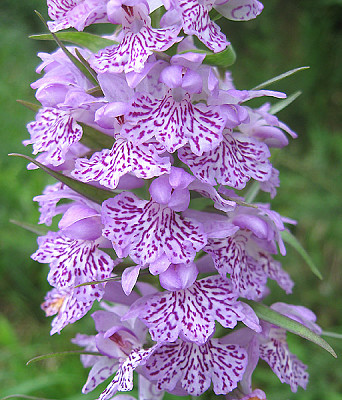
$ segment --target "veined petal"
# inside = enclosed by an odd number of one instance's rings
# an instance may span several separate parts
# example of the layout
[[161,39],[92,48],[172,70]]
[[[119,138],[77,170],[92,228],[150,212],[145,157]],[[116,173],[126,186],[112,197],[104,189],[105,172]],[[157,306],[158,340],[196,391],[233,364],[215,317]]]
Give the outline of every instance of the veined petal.
[[75,322],[84,316],[91,308],[96,296],[89,296],[87,300],[83,301],[81,298],[80,300],[76,289],[69,287],[64,288],[55,288],[48,292],[43,303],[42,303],[41,307],[45,312],[47,316],[57,315],[52,322],[52,328],[50,332],[51,336],[56,332],[60,333],[61,330],[67,325]]
[[24,141],[24,145],[33,144],[33,154],[37,154],[39,152],[45,152],[45,163],[55,166],[61,165],[65,160],[65,155],[73,144],[79,142],[82,136],[82,128],[72,117],[69,113],[56,109],[47,107],[41,109],[36,116],[36,120],[28,124],[27,127],[32,139]]
[[168,207],[153,201],[141,200],[132,193],[124,192],[111,199],[104,201],[102,214],[104,227],[103,235],[112,241],[114,249],[121,258],[129,255],[136,264],[143,265],[156,262],[163,257],[167,257],[170,263],[178,264],[192,262],[196,254],[206,243],[206,236],[202,230],[202,226],[188,218],[182,217]]
[[257,0],[226,0],[223,5],[214,6],[215,9],[222,15],[227,18],[231,20],[240,21],[245,21],[256,18],[263,10],[263,5]]
[[266,343],[262,342],[259,346],[260,354],[260,358],[267,362],[273,371],[278,377],[282,383],[290,384],[292,392],[296,392],[299,385],[305,389],[308,382],[308,373],[306,372],[307,366],[302,363],[296,356],[290,353],[286,341],[286,330],[276,327],[271,327],[269,334],[269,339]]
[[[137,316],[148,326],[152,339],[158,342],[174,342],[180,336],[188,341],[194,342],[200,345],[205,343],[215,330],[215,321],[217,321],[226,328],[234,328],[238,321],[244,321],[246,318],[244,311],[247,311],[237,299],[238,295],[234,292],[230,281],[224,279],[218,276],[212,276],[196,282],[187,289],[169,292],[164,292],[139,301],[132,306],[129,312],[125,315],[125,319]],[[250,315],[253,311],[248,316],[248,321],[255,320],[252,324],[253,328],[260,330],[256,314],[253,319]]]
[[114,374],[118,369],[120,364],[118,360],[104,356],[101,356],[99,360],[95,364],[90,371],[86,382],[82,389],[82,393],[86,394],[93,390],[110,376]]
[[169,173],[171,168],[170,159],[167,157],[160,157],[155,147],[151,144],[145,143],[135,146],[133,142],[128,141],[119,137],[114,144],[111,150],[105,149],[100,152],[95,153],[90,160],[84,158],[76,160],[75,170],[71,173],[75,178],[83,182],[92,182],[97,181],[102,185],[114,190],[119,183],[120,177],[128,173],[133,173],[137,178],[149,179],[155,176],[159,176],[165,173]]
[[222,277],[226,277],[226,274],[230,274],[230,278],[234,289],[240,296],[255,300],[261,297],[264,292],[267,280],[267,276],[255,259],[249,256],[246,250],[248,240],[248,236],[238,233],[233,236],[223,239],[209,239],[207,245],[204,249],[207,253],[211,254],[216,268]]
[[184,32],[190,35],[196,35],[200,41],[201,41],[210,49],[215,52],[223,51],[229,44],[229,43],[217,24],[210,20],[209,13],[214,2],[210,0],[203,1],[193,0],[177,0],[180,9],[182,14],[183,28]]
[[[114,261],[104,252],[98,249],[98,244],[94,241],[90,241],[71,239],[56,232],[50,232],[45,236],[38,238],[39,249],[32,255],[33,260],[43,263],[50,263],[50,271],[48,277],[48,281],[52,286],[63,287],[75,286],[87,282],[105,279],[109,277],[114,266]],[[99,301],[103,294],[103,285],[88,285],[79,288],[78,294],[84,298],[88,295],[88,291],[93,292],[98,290],[96,296]]]
[[148,378],[156,383],[157,389],[170,391],[174,389],[177,383],[180,382],[182,388],[192,395],[196,396],[202,394],[209,388],[211,381],[213,382],[213,389],[216,394],[226,394],[233,390],[241,380],[247,364],[247,352],[241,347],[237,345],[227,344],[221,344],[218,339],[210,339],[205,344],[200,346],[194,343],[190,343],[179,340],[173,343],[162,344],[152,355],[148,360],[145,368],[148,373]]
[[131,109],[126,118],[127,124],[124,125],[121,134],[136,143],[140,143],[145,142],[155,136],[158,142],[164,145],[168,152],[172,153],[189,142],[192,153],[200,156],[204,152],[209,151],[218,146],[222,139],[222,134],[225,124],[225,117],[221,115],[218,108],[214,106],[207,106],[203,104],[192,105],[190,96],[187,92],[183,99],[179,102],[174,99],[172,95],[172,90],[169,90],[165,97],[159,100],[151,97],[146,94],[139,95],[132,104]]
[[237,189],[243,189],[250,178],[264,182],[270,178],[272,167],[268,159],[270,155],[267,145],[245,135],[237,133],[231,134],[226,132],[223,136],[223,140],[218,147],[200,156],[193,154],[188,146],[181,148],[178,153],[180,160],[187,164],[196,177],[203,182],[214,186],[218,184],[228,185]]
[[149,56],[155,51],[165,51],[175,43],[182,39],[177,37],[180,28],[175,26],[163,29],[155,29],[144,25],[137,34],[132,31],[128,31],[119,45],[110,46],[100,51],[89,59],[90,65],[99,73],[111,72],[112,73],[119,73],[123,72],[127,73],[132,71],[137,72],[141,72]]
[[95,23],[108,22],[106,7],[107,0],[47,0],[49,17],[55,21],[48,21],[48,26],[51,31],[54,32],[71,27],[73,27],[80,31],[82,31],[85,27]]
[[142,349],[134,349],[123,363],[112,381],[107,387],[101,394],[97,400],[106,400],[111,399],[114,394],[118,391],[129,391],[133,389],[133,371],[140,365],[145,364],[147,360],[155,350],[157,346],[154,346],[146,350]]

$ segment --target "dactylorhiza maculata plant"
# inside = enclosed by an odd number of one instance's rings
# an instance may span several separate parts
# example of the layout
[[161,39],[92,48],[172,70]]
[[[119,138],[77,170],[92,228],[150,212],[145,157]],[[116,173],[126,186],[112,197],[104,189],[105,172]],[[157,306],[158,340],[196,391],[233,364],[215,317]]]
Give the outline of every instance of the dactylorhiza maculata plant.
[[[266,399],[264,391],[252,387],[252,374],[260,359],[265,360],[281,382],[289,384],[293,393],[308,383],[307,367],[289,350],[286,341],[286,329],[322,344],[315,315],[305,307],[278,303],[266,308],[261,303],[269,292],[267,281],[272,278],[286,293],[291,293],[294,282],[273,255],[286,253],[282,236],[289,233],[284,224],[295,224],[293,220],[281,216],[267,204],[252,203],[257,188],[274,198],[280,175],[270,162],[270,149],[284,147],[297,135],[274,115],[275,109],[268,103],[254,110],[245,103],[256,97],[286,98],[284,93],[267,90],[240,90],[235,88],[227,66],[234,61],[234,50],[214,20],[222,16],[235,21],[251,20],[261,13],[264,5],[255,0],[47,0],[50,21],[46,25],[61,48],[51,54],[39,53],[42,62],[36,71],[44,75],[31,85],[41,105],[28,105],[38,111],[34,121],[28,124],[30,139],[23,144],[33,146],[33,154],[38,155],[28,168],[41,167],[59,180],[34,199],[40,206],[40,223],[50,226],[54,217],[61,214],[57,232],[51,231],[38,238],[38,250],[31,256],[36,261],[49,264],[48,281],[52,288],[41,305],[47,316],[53,316],[51,335],[86,315],[97,300],[103,309],[92,313],[97,333],[93,335],[78,334],[72,342],[85,349],[81,359],[84,367],[92,367],[82,392],[87,393],[110,378],[99,399],[134,399],[115,393],[133,389],[133,371],[139,374],[139,399],[160,400],[166,392],[179,395],[200,395],[209,389],[230,399]],[[82,32],[84,28],[95,23],[113,24],[114,34],[104,37]],[[280,110],[288,100],[280,100],[275,107]],[[65,40],[81,47],[64,47]],[[68,27],[78,31],[57,32]]]

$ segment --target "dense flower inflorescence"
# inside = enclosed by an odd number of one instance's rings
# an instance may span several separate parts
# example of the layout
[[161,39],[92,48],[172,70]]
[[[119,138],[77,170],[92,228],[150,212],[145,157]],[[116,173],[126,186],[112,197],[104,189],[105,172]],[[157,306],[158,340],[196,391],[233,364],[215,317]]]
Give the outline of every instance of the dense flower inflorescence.
[[[51,32],[72,27],[80,31],[94,23],[114,24],[115,33],[96,42],[105,44],[97,51],[75,47],[62,48],[51,54],[41,53],[42,64],[36,70],[44,76],[32,84],[41,106],[34,121],[28,124],[30,139],[23,144],[32,145],[36,160],[61,175],[61,182],[46,188],[43,194],[35,198],[40,207],[40,222],[50,226],[55,216],[62,215],[56,231],[38,238],[38,250],[31,256],[36,261],[49,264],[48,282],[53,287],[41,305],[47,316],[56,315],[52,323],[51,335],[83,317],[91,308],[95,300],[101,301],[102,309],[93,313],[97,334],[93,336],[77,335],[73,342],[96,354],[81,356],[84,367],[92,367],[82,392],[87,393],[112,376],[111,381],[98,399],[109,400],[118,392],[133,389],[133,371],[138,372],[140,399],[161,400],[165,391],[179,395],[200,395],[211,387],[217,395],[230,393],[230,398],[265,399],[265,395],[260,389],[252,390],[251,376],[260,358],[266,361],[281,381],[288,383],[293,391],[307,383],[306,367],[287,349],[285,329],[259,319],[248,301],[260,302],[268,294],[267,281],[272,278],[286,293],[291,293],[293,282],[274,255],[287,253],[282,238],[286,223],[296,223],[271,210],[270,205],[248,202],[248,187],[251,179],[273,198],[279,185],[279,174],[270,161],[270,150],[288,145],[287,133],[294,138],[296,134],[274,116],[268,102],[256,110],[244,103],[256,97],[286,98],[285,94],[268,90],[239,90],[234,87],[230,73],[223,75],[211,60],[230,49],[230,44],[210,15],[215,13],[235,21],[253,19],[261,13],[263,5],[255,0],[47,0]],[[275,303],[272,309],[307,326],[319,334],[314,315],[303,307]],[[75,56],[86,66],[89,76],[74,62]],[[244,189],[244,196],[234,192]]]

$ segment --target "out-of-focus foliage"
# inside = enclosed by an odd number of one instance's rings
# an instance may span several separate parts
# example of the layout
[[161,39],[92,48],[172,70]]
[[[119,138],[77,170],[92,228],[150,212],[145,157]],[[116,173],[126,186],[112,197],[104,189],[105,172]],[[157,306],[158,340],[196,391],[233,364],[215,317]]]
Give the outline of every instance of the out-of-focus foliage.
[[[289,248],[288,255],[281,261],[296,283],[293,295],[287,297],[276,287],[268,302],[281,301],[308,306],[317,314],[319,324],[325,329],[342,333],[342,318],[338,303],[342,301],[342,223],[342,123],[342,0],[264,0],[265,9],[258,19],[242,24],[220,20],[237,53],[237,62],[231,67],[237,89],[251,88],[274,76],[298,66],[309,65],[311,68],[270,87],[292,93],[302,89],[303,95],[278,116],[299,134],[299,138],[274,157],[274,164],[280,171],[281,187],[271,205],[282,214],[298,220],[298,225],[293,231],[319,267],[324,279],[319,281],[296,252]],[[24,160],[6,157],[9,152],[24,152],[29,155],[30,149],[24,150],[20,142],[28,137],[25,126],[33,117],[33,113],[16,103],[16,99],[34,100],[34,95],[28,84],[36,79],[34,70],[39,61],[34,55],[39,51],[52,51],[53,44],[26,39],[29,34],[43,32],[42,26],[32,9],[37,9],[46,16],[46,0],[28,0],[24,1],[0,0],[0,116],[1,120],[0,173],[1,207],[0,268],[1,272],[0,295],[2,315],[0,319],[0,397],[16,393],[62,400],[94,399],[100,391],[84,396],[79,393],[87,375],[76,356],[48,360],[25,367],[25,362],[36,355],[46,353],[71,349],[70,339],[78,331],[91,334],[95,331],[90,317],[64,329],[61,336],[49,336],[50,320],[45,318],[39,306],[48,288],[46,281],[47,269],[33,262],[28,256],[36,249],[36,237],[9,222],[9,218],[34,223],[38,220],[37,206],[31,200],[33,196],[39,194],[49,180],[42,171],[26,171]],[[289,387],[280,383],[267,366],[262,364],[255,376],[255,383],[267,393],[269,400],[340,400],[342,391],[342,362],[310,343],[290,335],[291,349],[309,366],[310,380],[307,392],[291,393]],[[342,358],[342,341],[326,338]],[[270,201],[266,195],[259,200]]]

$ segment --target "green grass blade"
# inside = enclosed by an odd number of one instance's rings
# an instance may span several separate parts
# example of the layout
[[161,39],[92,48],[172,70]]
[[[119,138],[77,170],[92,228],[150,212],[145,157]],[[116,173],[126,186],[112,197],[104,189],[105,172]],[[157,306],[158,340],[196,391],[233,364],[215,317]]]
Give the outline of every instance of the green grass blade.
[[81,354],[98,356],[102,355],[100,353],[92,352],[86,352],[82,350],[73,350],[71,351],[67,351],[52,353],[45,354],[43,355],[37,356],[27,361],[26,365],[30,365],[32,363],[40,361],[47,359],[52,358],[63,356],[74,355],[83,355]]
[[270,85],[286,78],[296,73],[310,68],[309,66],[304,66],[302,67],[296,68],[279,75],[256,86],[252,89],[250,90],[259,90],[264,88]]
[[269,113],[273,115],[278,113],[279,112],[284,109],[297,99],[302,93],[301,91],[297,91],[283,100],[278,101],[277,103],[271,106]]
[[295,236],[290,232],[286,230],[285,230],[281,232],[281,235],[284,241],[290,245],[299,253],[310,268],[313,273],[320,279],[322,280],[323,279],[322,275],[314,263],[309,255]]
[[246,301],[253,309],[258,317],[263,320],[270,323],[278,326],[286,330],[304,338],[318,345],[330,353],[333,357],[337,358],[336,353],[328,343],[318,335],[303,325],[296,321],[283,315],[260,303],[252,301]]
[[94,186],[83,183],[71,178],[64,175],[49,168],[28,156],[15,153],[13,153],[8,156],[14,156],[23,158],[33,163],[53,177],[59,181],[63,183],[76,192],[84,196],[90,200],[96,203],[101,204],[106,200],[114,196],[115,192],[94,187]]

